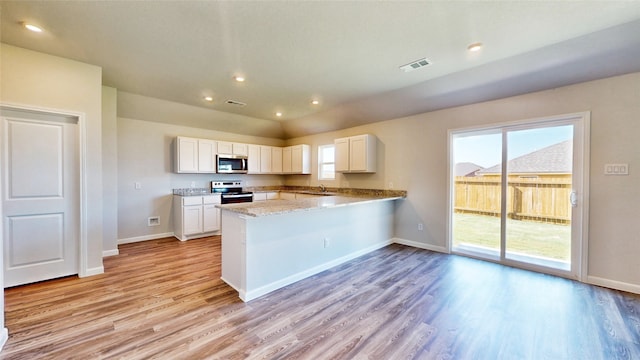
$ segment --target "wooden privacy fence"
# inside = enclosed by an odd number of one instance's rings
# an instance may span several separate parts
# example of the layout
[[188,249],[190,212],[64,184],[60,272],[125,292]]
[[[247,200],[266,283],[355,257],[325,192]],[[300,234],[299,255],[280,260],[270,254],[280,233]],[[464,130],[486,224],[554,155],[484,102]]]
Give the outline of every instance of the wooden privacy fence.
[[[521,178],[517,176],[511,176],[508,181],[507,216],[512,219],[565,224],[570,224],[571,216],[570,196],[571,192],[571,176],[560,177]],[[500,177],[456,177],[454,193],[455,198],[454,211],[461,213],[472,213],[495,216],[500,216],[500,195],[501,181]]]

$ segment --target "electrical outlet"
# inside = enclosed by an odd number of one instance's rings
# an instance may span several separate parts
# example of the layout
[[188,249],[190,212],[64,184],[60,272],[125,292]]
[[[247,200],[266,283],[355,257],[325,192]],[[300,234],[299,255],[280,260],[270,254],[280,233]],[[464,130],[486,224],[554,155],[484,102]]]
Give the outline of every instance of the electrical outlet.
[[328,248],[330,245],[330,238],[326,237],[325,237],[323,242],[324,248]]
[[389,189],[394,189],[394,183],[393,182],[389,182]]
[[197,182],[193,181],[191,183],[191,188],[195,188],[196,187],[196,183]]
[[140,190],[142,187],[140,182],[136,182],[134,183],[134,187],[136,190]]
[[417,225],[417,229],[420,231],[423,231],[424,228],[422,223],[418,223]]
[[624,163],[622,164],[605,164],[604,173],[606,175],[627,175],[629,174],[628,169],[628,164]]

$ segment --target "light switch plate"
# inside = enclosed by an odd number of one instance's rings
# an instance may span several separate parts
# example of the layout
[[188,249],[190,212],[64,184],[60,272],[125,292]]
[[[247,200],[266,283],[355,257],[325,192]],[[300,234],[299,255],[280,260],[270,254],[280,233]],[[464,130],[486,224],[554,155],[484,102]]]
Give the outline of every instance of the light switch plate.
[[607,175],[628,175],[629,173],[629,165],[627,164],[621,163],[619,164],[605,164],[604,169],[604,174]]

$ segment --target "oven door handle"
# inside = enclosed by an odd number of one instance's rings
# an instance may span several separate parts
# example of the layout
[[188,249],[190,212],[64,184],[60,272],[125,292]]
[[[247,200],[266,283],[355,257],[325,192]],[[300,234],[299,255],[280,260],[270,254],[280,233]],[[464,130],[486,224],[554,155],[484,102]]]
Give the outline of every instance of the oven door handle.
[[238,198],[247,197],[251,197],[254,195],[250,194],[236,194],[234,195],[223,195],[223,197],[228,198]]

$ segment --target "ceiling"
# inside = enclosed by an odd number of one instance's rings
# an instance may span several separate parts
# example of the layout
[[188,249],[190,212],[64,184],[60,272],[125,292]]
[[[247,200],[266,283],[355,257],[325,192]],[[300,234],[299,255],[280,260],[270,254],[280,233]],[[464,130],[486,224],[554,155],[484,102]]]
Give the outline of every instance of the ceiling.
[[[1,42],[100,66],[103,70],[103,84],[125,92],[256,118],[279,121],[285,138],[333,130],[455,106],[551,88],[640,70],[640,1],[375,1],[3,1],[1,5]],[[425,57],[432,61],[431,65],[409,72],[400,71],[400,66]],[[21,26],[21,22],[31,22],[43,28],[43,33],[28,32]],[[467,45],[482,42],[484,46],[479,52],[468,52]],[[238,74],[247,78],[240,84],[232,78]],[[242,102],[245,106],[226,104],[227,99]],[[214,97],[212,102],[204,101],[204,96]]]

